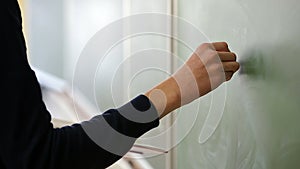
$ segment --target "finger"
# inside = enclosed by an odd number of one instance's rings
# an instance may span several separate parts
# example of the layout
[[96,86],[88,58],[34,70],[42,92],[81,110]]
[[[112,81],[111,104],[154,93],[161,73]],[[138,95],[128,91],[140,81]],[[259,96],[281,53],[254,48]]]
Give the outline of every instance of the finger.
[[225,72],[226,80],[227,81],[231,79],[233,75],[234,72],[230,71],[229,72]]
[[235,61],[236,61],[236,54],[231,52],[218,52],[220,59],[222,62]]
[[216,51],[230,52],[229,47],[228,49],[228,44],[225,42],[216,42],[212,43],[212,44]]
[[225,72],[231,72],[229,71],[236,72],[239,68],[240,66],[238,62],[223,62],[223,68]]

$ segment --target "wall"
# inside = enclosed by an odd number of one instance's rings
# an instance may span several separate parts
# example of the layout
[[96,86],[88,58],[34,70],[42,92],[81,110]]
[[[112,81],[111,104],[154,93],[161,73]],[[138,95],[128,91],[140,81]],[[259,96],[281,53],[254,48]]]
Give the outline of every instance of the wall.
[[[98,109],[100,113],[110,108],[114,108],[119,106],[135,96],[144,92],[167,77],[170,67],[170,58],[168,52],[157,52],[158,51],[168,51],[169,43],[170,39],[162,36],[154,35],[143,35],[130,37],[127,39],[118,39],[126,30],[131,31],[130,25],[128,29],[122,25],[120,19],[127,16],[141,14],[147,12],[167,13],[169,9],[169,2],[157,0],[147,2],[135,0],[120,0],[116,1],[96,0],[66,0],[62,1],[52,0],[48,1],[26,0],[26,27],[28,27],[28,42],[30,61],[31,65],[39,68],[44,71],[67,80],[71,84],[80,89]],[[147,158],[154,168],[169,168],[170,161],[170,154],[163,154],[159,153]],[[149,144],[148,139],[163,132],[168,124],[168,118],[166,118],[159,127],[147,134],[141,139],[136,142],[139,144]],[[84,53],[84,49],[88,48],[94,41],[98,49],[103,48],[112,39],[123,40],[118,44],[104,49],[108,51],[107,55],[100,55],[101,52],[105,53],[107,51],[96,51]],[[150,29],[170,29],[168,23],[158,23],[152,20],[154,24],[152,24]],[[154,141],[159,145],[169,140],[164,137],[160,139]],[[156,50],[157,55],[152,56],[148,49]],[[107,35],[107,39],[99,39],[102,34]],[[84,71],[77,71],[80,66]],[[163,67],[163,72],[156,67]],[[134,27],[140,27],[140,25],[135,23]],[[140,70],[147,66],[148,70]],[[92,70],[96,64],[97,70]],[[112,26],[118,24],[117,28]],[[77,96],[74,94],[75,101]],[[105,30],[109,31],[105,34]],[[154,69],[148,67],[154,67]]]
[[36,67],[43,68],[45,71],[50,72],[60,77],[63,77],[63,66],[64,62],[63,58],[64,52],[64,30],[63,17],[63,1],[57,0],[49,1],[27,0],[22,1],[24,11],[23,12],[24,27],[27,34],[26,38],[30,63]]
[[[298,64],[300,60],[298,52],[300,45],[298,41],[300,25],[299,2],[295,0],[228,0],[224,1],[216,0],[174,0],[177,4],[177,15],[189,22],[201,31],[208,41],[228,41],[231,50],[237,53],[242,66],[240,71],[233,79],[214,92],[178,110],[175,119],[184,116],[175,126],[177,130],[174,143],[180,142],[174,149],[177,156],[173,159],[174,167],[169,162],[170,154],[149,158],[154,168],[170,168],[209,169],[213,168],[220,169],[250,168],[265,169],[298,168],[300,155],[299,108],[300,90],[296,89],[300,85]],[[121,1],[77,0],[51,1],[26,0],[26,25],[28,45],[31,64],[48,72],[67,79],[71,82],[75,66],[82,50],[87,42],[95,33],[108,24],[121,18],[124,14],[124,4],[130,2],[126,15],[148,12],[170,13],[170,2],[156,0],[147,2],[135,0]],[[97,79],[97,99],[103,110],[116,105],[111,99],[111,73],[124,58],[123,46],[119,46],[110,55]],[[166,77],[165,73],[153,70],[133,77],[134,72],[126,71],[125,76],[131,78],[130,86],[117,87],[122,83],[122,77],[115,81],[116,86],[114,91],[121,92],[128,97],[132,97],[145,90]],[[144,36],[132,38],[130,51],[135,52],[149,48],[169,49],[168,39],[162,37]],[[200,44],[205,41],[190,33],[180,22],[175,29],[184,36]],[[179,57],[184,60],[189,56],[195,46],[191,49],[181,43],[176,43]],[[148,59],[155,64],[165,68],[170,71],[173,59],[166,57],[162,59]],[[212,110],[224,108],[224,113],[217,112],[213,117],[223,117],[212,122],[205,122],[209,114],[216,113]],[[160,133],[169,125],[167,120],[161,123],[161,127],[149,133],[146,138],[154,134]],[[84,85],[86,74],[81,74],[83,90],[87,90]],[[222,101],[222,92],[227,95]],[[205,133],[203,137],[199,140],[200,133]],[[129,67],[140,63],[130,63]],[[92,100],[95,95],[87,95]],[[129,99],[122,97],[120,102]],[[149,63],[142,59],[142,63]],[[139,85],[139,81],[145,82]],[[220,96],[221,100],[215,100]]]
[[[242,64],[241,70],[235,76],[231,82],[226,83],[226,89],[227,93],[223,117],[213,135],[205,142],[199,142],[199,134],[205,126],[204,121],[208,114],[212,99],[212,94],[200,99],[199,104],[200,110],[195,124],[187,136],[177,147],[177,165],[179,169],[187,168],[192,169],[231,169],[240,168],[247,169],[251,168],[258,169],[288,169],[300,167],[300,129],[300,107],[299,103],[300,95],[299,87],[300,83],[299,77],[300,69],[298,65],[300,60],[298,51],[300,47],[299,38],[300,23],[299,2],[295,0],[250,0],[178,0],[178,15],[193,24],[207,36],[210,41],[227,41],[231,50],[237,53],[238,59]],[[178,52],[184,59],[189,51],[179,44]],[[179,24],[179,32],[184,31]],[[184,134],[178,130],[178,135]],[[188,125],[188,121],[181,126]],[[188,108],[185,113],[190,113]]]

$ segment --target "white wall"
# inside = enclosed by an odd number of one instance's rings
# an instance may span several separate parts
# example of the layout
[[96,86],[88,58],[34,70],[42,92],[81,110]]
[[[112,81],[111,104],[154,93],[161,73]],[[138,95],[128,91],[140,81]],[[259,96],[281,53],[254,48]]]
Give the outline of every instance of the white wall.
[[[141,14],[146,12],[169,13],[169,5],[168,1],[145,1],[129,0],[125,1],[119,0],[115,1],[95,0],[80,0],[48,1],[28,0],[26,4],[26,24],[28,27],[28,41],[31,64],[47,72],[66,79],[70,84],[74,82],[74,85],[82,91],[102,112],[110,108],[114,108],[120,105],[139,94],[144,92],[167,77],[170,69],[170,57],[167,51],[170,46],[170,39],[162,36],[152,35],[143,35],[130,38],[113,47],[106,56],[97,55],[97,51],[86,55],[82,53],[88,44],[96,39],[99,49],[105,45],[106,41],[117,38],[125,31],[132,28],[126,28],[122,25],[113,31],[108,31],[108,39],[97,39],[97,36],[105,29],[117,22],[125,16]],[[138,144],[147,144],[164,145],[168,138],[157,139],[150,143],[148,139],[163,132],[168,125],[168,118],[161,122],[160,127],[152,131],[143,137],[144,140],[138,140]],[[152,157],[148,159],[155,168],[166,168],[170,163],[167,159],[170,154],[163,154],[163,155]],[[155,48],[166,52],[160,55],[142,54],[145,50]],[[162,29],[170,29],[168,23],[156,23],[151,26],[153,29],[157,28]],[[150,69],[136,73],[138,67],[147,67],[149,66],[164,68],[164,70],[154,69]],[[84,72],[75,72],[79,67],[83,68]],[[93,71],[93,66],[98,65],[97,70]]]

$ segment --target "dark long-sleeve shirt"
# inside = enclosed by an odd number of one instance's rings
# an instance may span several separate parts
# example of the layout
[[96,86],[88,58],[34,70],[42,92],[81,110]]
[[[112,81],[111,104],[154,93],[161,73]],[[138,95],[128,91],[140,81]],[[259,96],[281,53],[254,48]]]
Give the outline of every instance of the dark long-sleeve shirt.
[[[1,53],[0,68],[1,79],[0,86],[1,93],[0,110],[0,169],[74,169],[105,168],[121,158],[132,146],[136,138],[153,128],[158,126],[159,122],[155,108],[147,97],[142,94],[120,108],[116,109],[111,109],[102,114],[82,123],[55,129],[51,123],[51,117],[42,100],[41,91],[34,72],[30,67],[27,60],[25,43],[22,31],[22,25],[21,16],[17,0],[4,0],[1,4],[0,8],[1,38],[2,43],[0,53]],[[137,120],[133,119],[137,116]]]

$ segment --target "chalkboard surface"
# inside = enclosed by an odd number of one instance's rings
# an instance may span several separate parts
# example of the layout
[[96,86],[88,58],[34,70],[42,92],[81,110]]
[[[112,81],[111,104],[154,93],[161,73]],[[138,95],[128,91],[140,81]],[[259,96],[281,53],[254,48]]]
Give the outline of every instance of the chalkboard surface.
[[[209,138],[204,142],[199,141],[199,136],[205,125],[204,121],[208,114],[212,99],[211,94],[199,100],[200,109],[195,125],[185,139],[177,146],[177,168],[202,169],[291,169],[300,168],[300,83],[299,51],[300,47],[299,41],[300,37],[300,8],[299,1],[293,0],[228,0],[224,1],[216,0],[179,0],[178,9],[179,16],[193,24],[207,36],[210,41],[227,41],[231,50],[237,53],[238,59],[241,63],[241,69],[231,82],[226,84],[227,94],[223,116],[217,128]],[[183,46],[178,45],[180,56],[187,56]],[[179,26],[179,31],[183,31]],[[180,125],[189,125],[185,123]],[[181,134],[179,129],[178,134]]]

